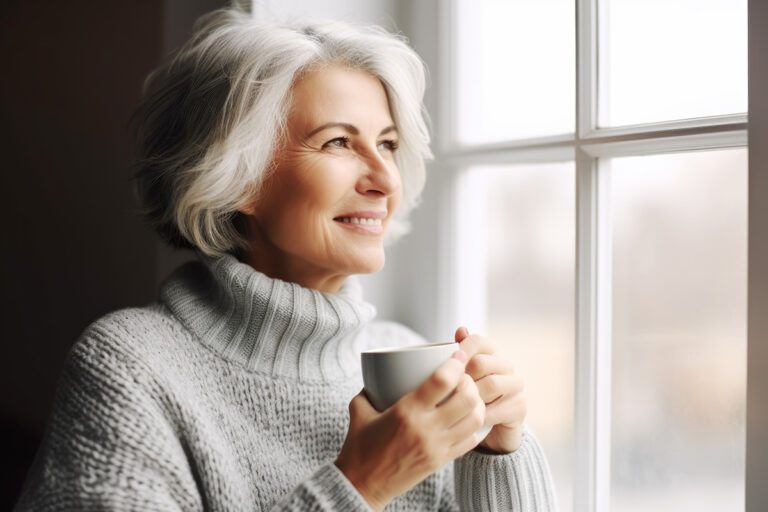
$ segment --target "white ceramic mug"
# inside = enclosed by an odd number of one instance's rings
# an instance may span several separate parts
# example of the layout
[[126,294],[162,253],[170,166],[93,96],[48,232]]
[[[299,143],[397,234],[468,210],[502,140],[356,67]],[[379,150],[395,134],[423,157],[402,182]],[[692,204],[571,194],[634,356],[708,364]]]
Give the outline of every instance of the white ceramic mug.
[[[363,351],[361,355],[362,370],[365,392],[372,405],[379,411],[383,411],[392,405],[404,395],[416,389],[427,380],[429,376],[451,357],[459,348],[458,343],[435,343],[393,348],[385,348]],[[483,438],[491,431],[491,426],[485,426],[478,430]]]

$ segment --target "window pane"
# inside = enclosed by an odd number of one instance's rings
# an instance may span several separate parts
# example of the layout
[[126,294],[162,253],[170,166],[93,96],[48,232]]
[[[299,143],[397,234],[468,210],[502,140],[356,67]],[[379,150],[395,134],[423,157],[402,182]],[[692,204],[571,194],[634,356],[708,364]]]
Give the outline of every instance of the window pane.
[[605,23],[604,38],[600,43],[599,126],[614,126],[747,112],[747,0],[603,0],[604,10],[601,21]]
[[613,351],[611,490],[611,510],[626,512],[657,510],[696,511],[744,510],[744,489],[746,376],[747,153],[745,149],[739,149],[616,159],[609,161],[612,186],[613,260]]
[[[528,408],[527,422],[542,444],[551,465],[561,510],[572,510],[572,480],[574,360],[575,172],[573,162],[564,163],[474,168],[470,170],[472,198],[464,196],[472,205],[472,230],[461,240],[484,259],[475,267],[485,269],[479,278],[485,281],[485,290],[487,337],[500,341],[504,355],[512,362],[517,372],[525,379]],[[482,249],[475,243],[484,240]]]
[[468,144],[492,142],[574,132],[575,120],[575,3],[571,0],[541,0],[516,2],[456,0],[456,74],[458,114],[456,128],[459,141]]

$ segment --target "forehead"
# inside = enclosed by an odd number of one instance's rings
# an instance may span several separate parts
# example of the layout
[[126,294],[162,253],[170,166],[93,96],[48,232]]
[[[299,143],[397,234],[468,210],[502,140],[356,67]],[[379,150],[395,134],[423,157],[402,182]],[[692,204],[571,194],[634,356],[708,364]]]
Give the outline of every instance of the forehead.
[[314,126],[328,122],[345,122],[358,126],[361,130],[370,129],[377,132],[387,126],[393,124],[386,93],[384,87],[378,78],[367,72],[338,65],[331,65],[305,72],[297,81],[292,90],[292,103],[288,124],[295,128],[310,129]]

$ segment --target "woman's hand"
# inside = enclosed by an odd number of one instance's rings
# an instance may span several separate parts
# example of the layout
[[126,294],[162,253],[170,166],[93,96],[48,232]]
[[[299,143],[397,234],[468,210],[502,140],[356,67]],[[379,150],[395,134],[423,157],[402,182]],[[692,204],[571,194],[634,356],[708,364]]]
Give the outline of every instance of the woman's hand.
[[473,380],[465,371],[468,358],[457,346],[457,351],[451,359],[439,367],[420,387],[404,396],[381,414],[373,408],[362,391],[350,403],[350,428],[335,464],[374,510],[381,510],[393,499],[413,487],[442,466],[476,447],[481,439],[475,432],[485,423],[485,405]]
[[465,370],[475,382],[486,407],[485,424],[494,426],[489,434],[480,444],[480,448],[496,453],[509,453],[518,449],[522,442],[523,423],[527,412],[523,379],[515,373],[511,364],[503,358],[495,354],[496,350],[492,343],[485,338],[477,335],[470,335],[465,327],[460,327],[455,334],[455,340],[470,359]]

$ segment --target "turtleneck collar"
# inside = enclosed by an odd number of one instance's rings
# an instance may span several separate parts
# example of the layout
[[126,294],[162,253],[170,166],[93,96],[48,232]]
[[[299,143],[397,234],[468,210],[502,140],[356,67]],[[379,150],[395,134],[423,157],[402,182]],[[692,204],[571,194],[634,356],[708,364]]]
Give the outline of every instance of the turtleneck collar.
[[159,297],[177,318],[206,345],[223,358],[251,371],[307,381],[324,381],[339,380],[349,376],[359,368],[359,348],[356,343],[360,329],[376,315],[376,308],[363,300],[361,285],[355,276],[348,277],[338,293],[327,293],[269,277],[230,255],[211,257],[199,254],[200,261],[189,262],[176,269],[162,285]]

